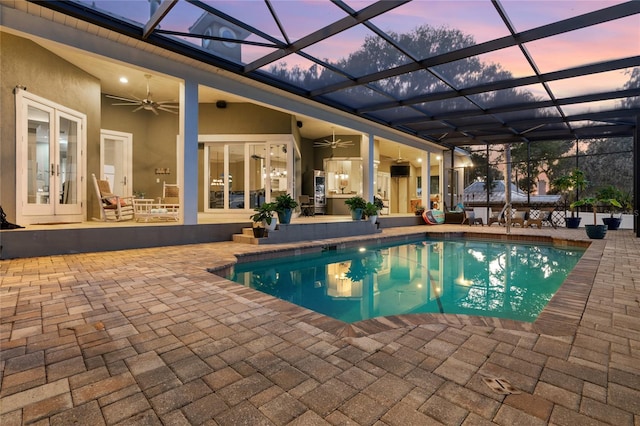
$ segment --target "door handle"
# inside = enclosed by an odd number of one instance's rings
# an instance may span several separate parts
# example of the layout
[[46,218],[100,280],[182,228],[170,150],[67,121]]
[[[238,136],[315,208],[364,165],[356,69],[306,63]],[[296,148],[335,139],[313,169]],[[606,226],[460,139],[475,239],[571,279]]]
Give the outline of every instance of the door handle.
[[60,176],[60,165],[58,165],[60,164],[56,165],[56,176]]
[[124,176],[123,181],[124,185],[127,185],[127,176]]
[[55,173],[54,168],[54,164],[52,163],[51,162],[51,166],[50,170],[51,176],[54,176]]

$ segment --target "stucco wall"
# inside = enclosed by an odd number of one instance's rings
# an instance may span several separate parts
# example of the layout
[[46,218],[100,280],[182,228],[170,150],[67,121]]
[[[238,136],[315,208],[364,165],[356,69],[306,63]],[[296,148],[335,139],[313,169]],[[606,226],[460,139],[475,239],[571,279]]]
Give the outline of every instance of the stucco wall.
[[292,133],[290,114],[285,113],[249,103],[227,103],[226,108],[217,108],[215,104],[199,104],[199,134],[288,134]]
[[[133,164],[133,191],[144,192],[147,198],[156,198],[162,196],[162,182],[177,183],[177,170],[176,141],[179,129],[178,115],[161,111],[157,116],[150,111],[140,110],[134,113],[135,107],[121,106],[112,106],[118,101],[102,96],[102,128],[133,134],[132,160]],[[170,168],[170,175],[155,175],[155,168]]]
[[0,191],[0,202],[10,221],[15,218],[16,208],[16,166],[15,162],[16,148],[16,133],[15,124],[16,120],[14,88],[18,84],[27,87],[27,91],[87,115],[87,148],[86,157],[88,161],[87,171],[99,165],[100,99],[100,81],[94,77],[31,41],[5,32],[0,32],[0,112],[2,119],[0,126],[0,168],[1,172]]

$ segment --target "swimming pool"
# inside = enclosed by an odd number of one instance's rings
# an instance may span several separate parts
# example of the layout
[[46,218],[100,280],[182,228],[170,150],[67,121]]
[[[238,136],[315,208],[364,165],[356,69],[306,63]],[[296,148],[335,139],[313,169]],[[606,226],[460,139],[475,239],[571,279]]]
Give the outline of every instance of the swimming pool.
[[424,239],[405,243],[344,250],[327,250],[320,253],[236,265],[229,279],[257,290],[348,323],[383,316],[417,313],[438,313],[489,316],[531,322],[535,320],[584,253],[583,248],[480,240],[441,240]]

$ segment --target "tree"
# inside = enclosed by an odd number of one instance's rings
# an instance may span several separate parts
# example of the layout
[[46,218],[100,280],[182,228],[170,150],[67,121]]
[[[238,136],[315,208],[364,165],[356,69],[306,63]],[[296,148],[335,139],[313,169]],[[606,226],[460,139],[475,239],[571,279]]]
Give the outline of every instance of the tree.
[[[502,180],[502,174],[499,169],[498,169],[488,161],[486,152],[481,150],[472,151],[470,155],[473,167],[468,169],[467,173],[470,181],[485,181],[485,189],[488,184],[491,193],[495,185],[496,180]],[[488,167],[488,173],[487,170],[487,165]]]
[[584,170],[592,184],[590,186],[586,195],[594,196],[597,190],[608,185],[612,185],[618,188],[624,193],[629,193],[633,191],[633,156],[629,154],[633,151],[633,142],[632,138],[612,138],[614,139],[596,140],[590,142],[584,154],[580,159],[580,168]]
[[533,192],[536,190],[540,175],[543,174],[550,178],[556,175],[560,175],[565,173],[564,167],[559,167],[558,174],[555,170],[559,163],[557,159],[561,157],[569,151],[574,145],[574,141],[540,141],[540,142],[512,144],[511,149],[512,161],[513,165],[512,168],[517,177],[515,180],[519,188],[526,192]]
[[[298,86],[312,88],[344,81],[345,76],[353,78],[382,70],[395,68],[408,62],[408,58],[380,37],[366,37],[361,47],[344,58],[333,62],[325,60],[326,66],[315,64],[305,70],[297,65],[289,69],[286,63],[278,63],[269,68],[269,72]],[[380,94],[391,99],[398,99],[441,91],[450,90],[441,80],[425,70],[419,70],[405,75],[392,77],[371,83],[366,87],[360,85],[341,90],[340,97],[357,96],[363,104],[380,102]],[[446,27],[435,28],[428,25],[422,25],[406,33],[401,34],[389,32],[389,36],[406,51],[418,59],[426,58],[476,44],[473,37],[459,30]],[[491,81],[510,79],[512,75],[498,64],[481,62],[477,57],[473,57],[436,66],[437,74],[456,87],[472,86]],[[502,104],[529,101],[535,97],[529,92],[518,89],[508,89],[477,95],[477,101],[482,104]],[[421,109],[434,114],[444,111],[449,112],[468,108],[468,102],[457,98],[417,105]]]

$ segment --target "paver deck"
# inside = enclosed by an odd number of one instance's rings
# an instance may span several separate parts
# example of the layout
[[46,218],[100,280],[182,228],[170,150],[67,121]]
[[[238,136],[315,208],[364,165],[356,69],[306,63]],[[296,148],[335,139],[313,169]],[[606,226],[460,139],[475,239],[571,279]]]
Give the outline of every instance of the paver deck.
[[[24,424],[50,425],[153,424],[262,425],[477,425],[595,424],[640,425],[640,240],[629,231],[614,231],[590,248],[543,321],[527,324],[464,316],[412,315],[380,319],[349,326],[225,280],[206,270],[234,262],[234,255],[265,256],[285,247],[302,250],[322,242],[265,247],[220,243],[0,261],[1,322],[0,327],[0,424],[6,426]],[[584,240],[584,230],[516,230],[512,234]],[[503,228],[444,226],[427,229],[449,232],[505,233]],[[492,390],[482,379],[503,378],[521,393],[504,394]],[[381,234],[386,237],[416,233],[415,227],[387,229]]]

